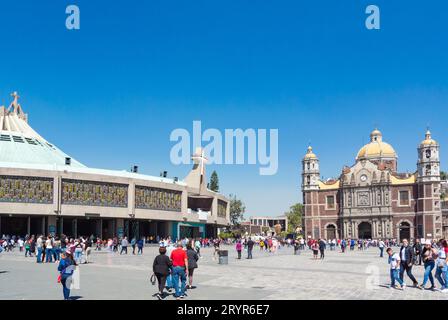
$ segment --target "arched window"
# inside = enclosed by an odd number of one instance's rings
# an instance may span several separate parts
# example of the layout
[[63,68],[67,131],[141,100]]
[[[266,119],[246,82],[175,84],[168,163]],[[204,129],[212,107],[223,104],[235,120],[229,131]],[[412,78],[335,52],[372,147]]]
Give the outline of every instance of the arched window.
[[431,150],[429,149],[427,149],[425,153],[426,153],[426,158],[430,158],[431,156]]

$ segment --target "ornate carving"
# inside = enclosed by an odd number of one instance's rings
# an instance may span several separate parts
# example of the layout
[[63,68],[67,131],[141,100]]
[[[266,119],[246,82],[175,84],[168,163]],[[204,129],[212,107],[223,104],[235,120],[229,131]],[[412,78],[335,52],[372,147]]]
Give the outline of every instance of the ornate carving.
[[364,192],[358,192],[358,205],[363,206],[369,206],[370,204],[369,193],[366,191],[362,191]]

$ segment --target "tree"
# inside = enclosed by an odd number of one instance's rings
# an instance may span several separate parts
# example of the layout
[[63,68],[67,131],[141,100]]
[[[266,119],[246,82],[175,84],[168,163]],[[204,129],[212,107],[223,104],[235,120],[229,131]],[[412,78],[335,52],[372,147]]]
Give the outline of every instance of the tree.
[[289,211],[285,213],[286,216],[288,220],[288,231],[289,233],[293,233],[295,232],[297,227],[302,227],[303,209],[303,204],[298,203],[291,206]]
[[213,171],[211,175],[210,180],[208,187],[211,191],[218,192],[219,192],[219,179],[217,174],[216,171]]
[[230,200],[230,221],[233,226],[239,226],[240,222],[243,220],[243,216],[245,211],[245,206],[243,202],[241,200],[237,199],[235,195],[231,195],[229,196]]
[[443,180],[447,180],[448,175],[447,174],[445,171],[440,171],[440,179]]

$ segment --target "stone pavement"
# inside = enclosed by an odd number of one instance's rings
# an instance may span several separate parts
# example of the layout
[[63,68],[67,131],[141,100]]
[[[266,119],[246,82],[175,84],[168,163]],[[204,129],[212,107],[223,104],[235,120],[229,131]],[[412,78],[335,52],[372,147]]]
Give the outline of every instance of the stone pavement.
[[[448,299],[448,294],[409,287],[404,291],[386,288],[389,282],[389,270],[386,258],[380,259],[377,247],[362,252],[357,250],[343,254],[338,251],[326,251],[326,258],[322,260],[313,260],[309,249],[294,257],[292,248],[283,248],[274,254],[259,251],[256,247],[252,260],[237,260],[233,245],[222,249],[229,249],[229,265],[220,265],[213,258],[213,248],[202,249],[202,257],[199,261],[199,268],[195,270],[194,284],[196,288],[188,291],[187,299],[222,299],[226,300],[255,299],[349,299]],[[72,290],[71,295],[78,299],[144,299],[154,299],[153,294],[157,292],[156,286],[152,286],[149,281],[153,260],[157,252],[158,247],[146,247],[142,256],[124,255],[104,251],[92,253],[92,264],[80,265],[81,285],[80,290]],[[0,299],[62,299],[62,287],[57,282],[57,264],[35,264],[35,258],[26,258],[17,250],[11,253],[4,252],[0,254]],[[423,266],[415,266],[412,271],[420,283],[423,277]],[[406,283],[410,285],[410,281],[405,274]]]

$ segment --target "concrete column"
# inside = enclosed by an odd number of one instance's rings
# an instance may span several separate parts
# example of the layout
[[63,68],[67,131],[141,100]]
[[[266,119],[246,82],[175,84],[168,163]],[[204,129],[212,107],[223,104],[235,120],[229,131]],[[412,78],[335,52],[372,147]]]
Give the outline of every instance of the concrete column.
[[103,221],[101,217],[98,222],[99,227],[99,231],[97,232],[97,236],[102,239],[103,238],[102,234],[103,226]]
[[73,221],[73,233],[75,238],[79,237],[78,236],[77,225],[77,221],[76,217]]
[[30,235],[30,229],[31,225],[30,227],[31,222],[31,218],[32,217],[28,216],[27,221],[27,233],[29,237]]
[[63,225],[63,217],[59,217],[59,220],[58,233],[60,235],[64,234]]
[[[54,227],[56,229],[57,225],[56,220],[56,216],[48,216],[47,219],[47,228],[46,233],[49,234],[50,234],[50,226]],[[55,229],[55,233],[57,233],[57,229],[56,231]]]
[[45,230],[45,218],[47,217],[43,216],[42,219],[41,229],[41,233],[42,235],[46,235]]
[[376,231],[376,222],[374,219],[371,223],[372,229],[372,239],[377,238]]

